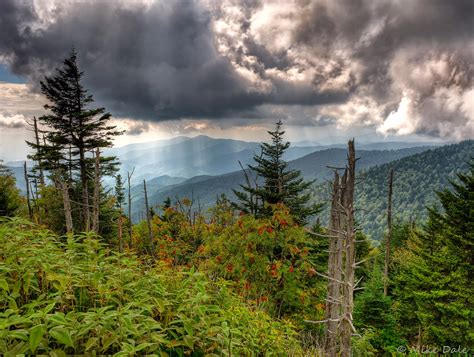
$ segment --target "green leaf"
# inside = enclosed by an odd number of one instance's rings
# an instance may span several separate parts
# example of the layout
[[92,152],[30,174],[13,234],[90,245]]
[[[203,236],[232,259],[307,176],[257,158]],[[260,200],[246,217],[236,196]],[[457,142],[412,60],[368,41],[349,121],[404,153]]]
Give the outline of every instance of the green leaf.
[[12,338],[19,339],[25,341],[29,340],[28,339],[28,333],[26,330],[22,329],[17,329],[19,330],[14,330],[9,332],[9,337],[14,337]]
[[74,347],[74,344],[69,331],[65,328],[54,328],[49,332],[51,336],[59,342],[67,346]]
[[33,327],[30,331],[29,343],[31,351],[31,352],[35,352],[36,349],[40,343],[46,330],[44,325],[38,325]]
[[67,356],[65,352],[61,350],[57,349],[56,349],[52,351],[51,350],[50,355],[52,357],[65,357]]
[[97,337],[93,337],[91,338],[87,341],[87,342],[85,346],[85,351],[87,351],[96,345],[96,344],[98,340],[98,338]]
[[135,350],[136,351],[140,351],[148,347],[156,345],[155,343],[142,343],[136,347]]
[[54,302],[46,306],[44,310],[42,311],[47,314],[48,313],[53,309],[56,303]]
[[8,299],[9,301],[8,305],[10,309],[14,310],[16,312],[18,311],[18,307],[15,300],[13,298],[9,297]]
[[1,288],[6,291],[9,292],[9,286],[7,281],[5,280],[7,279],[0,279],[0,288]]
[[184,337],[183,335],[183,340],[186,346],[190,348],[192,351],[194,348],[194,341],[193,337],[185,335]]
[[48,317],[48,321],[51,322],[52,322],[56,325],[66,325],[68,324],[65,318],[63,313],[55,313],[55,314]]

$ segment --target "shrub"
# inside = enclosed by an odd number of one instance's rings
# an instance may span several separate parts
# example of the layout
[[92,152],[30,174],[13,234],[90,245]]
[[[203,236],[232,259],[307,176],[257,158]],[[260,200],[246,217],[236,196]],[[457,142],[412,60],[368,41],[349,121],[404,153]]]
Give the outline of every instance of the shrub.
[[59,237],[24,220],[13,219],[0,221],[0,349],[5,355],[54,353],[58,355],[91,353],[129,356],[134,354],[183,355],[195,355],[297,354],[301,351],[291,323],[272,320],[264,311],[251,311],[225,284],[211,282],[202,274],[192,269],[185,271],[170,270],[164,265],[150,265],[130,253],[120,254],[110,251],[92,235],[80,235]]

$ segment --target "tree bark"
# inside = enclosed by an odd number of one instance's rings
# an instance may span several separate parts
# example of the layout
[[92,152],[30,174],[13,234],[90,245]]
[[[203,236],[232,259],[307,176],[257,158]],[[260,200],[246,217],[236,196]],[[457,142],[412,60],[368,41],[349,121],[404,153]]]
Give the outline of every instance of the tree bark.
[[149,254],[154,257],[154,251],[153,234],[151,224],[151,220],[147,193],[146,182],[147,181],[143,180],[144,189],[145,203],[146,212],[146,216],[148,231],[148,246]]
[[132,216],[132,209],[131,190],[131,178],[133,174],[135,168],[133,168],[131,172],[127,172],[128,190],[128,209],[129,229],[129,244],[131,248],[133,246],[132,235],[133,231]]
[[73,233],[73,223],[71,209],[71,204],[69,194],[69,188],[67,183],[63,181],[59,182],[57,180],[57,186],[60,187],[62,193],[63,201],[64,214],[65,214],[66,227],[67,233]]
[[[34,115],[33,120],[33,124],[35,136],[36,146],[37,144],[37,149],[39,152],[40,143],[39,136],[39,132],[37,123],[37,119]],[[39,175],[40,185],[43,186],[45,185],[44,174],[42,166],[42,162],[41,159],[38,159]]]
[[99,223],[100,201],[100,149],[96,148],[95,154],[94,177],[94,184],[93,205],[92,226],[92,230],[98,234],[99,232]]
[[120,210],[120,214],[118,220],[118,236],[119,248],[119,252],[122,253],[123,251],[123,237],[122,220],[122,210]]
[[393,168],[389,171],[388,190],[388,196],[387,219],[387,225],[388,229],[386,241],[386,245],[384,267],[384,296],[388,296],[388,277],[389,273],[390,253],[391,249],[392,227],[392,204],[393,182],[393,177],[394,173]]
[[337,343],[338,329],[340,314],[340,295],[341,263],[340,234],[340,180],[338,172],[335,171],[332,194],[329,236],[328,282],[325,317],[326,319],[325,346],[326,356],[332,357],[337,355]]
[[348,166],[345,172],[345,188],[343,198],[345,224],[343,229],[345,238],[344,243],[345,263],[343,305],[342,303],[343,313],[341,323],[341,357],[350,357],[352,353],[351,346],[351,340],[353,329],[352,317],[353,307],[353,297],[355,278],[355,237],[354,214],[354,208],[355,170],[356,159],[355,155],[354,140],[350,140],[348,143],[349,152],[348,157]]
[[32,220],[33,216],[33,215],[30,198],[30,188],[26,161],[24,163],[24,177],[26,185],[27,203],[28,208],[28,212],[30,220]]
[[83,215],[83,221],[84,231],[88,232],[90,229],[90,218],[89,197],[88,186],[87,169],[86,164],[85,153],[83,148],[79,147],[80,165],[80,173],[82,193],[82,203],[83,207],[82,211]]

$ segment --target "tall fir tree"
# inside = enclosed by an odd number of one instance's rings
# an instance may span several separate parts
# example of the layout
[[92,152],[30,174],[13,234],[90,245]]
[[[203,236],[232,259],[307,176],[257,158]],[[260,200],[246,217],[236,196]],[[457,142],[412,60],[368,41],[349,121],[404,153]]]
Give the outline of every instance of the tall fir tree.
[[116,179],[115,189],[116,207],[122,212],[122,208],[125,201],[125,193],[124,189],[122,176],[119,174],[115,177]]
[[[45,77],[44,81],[40,82],[42,92],[50,102],[44,106],[51,113],[38,118],[39,123],[44,129],[45,137],[43,143],[33,142],[27,142],[36,152],[30,157],[41,164],[43,169],[49,171],[51,175],[56,176],[56,181],[67,182],[69,188],[73,189],[74,201],[82,201],[78,210],[81,214],[80,219],[82,230],[90,230],[92,204],[90,198],[93,187],[94,160],[91,154],[97,148],[112,147],[112,137],[123,134],[110,124],[111,114],[101,107],[92,109],[93,98],[83,86],[82,81],[84,73],[78,69],[76,52],[72,50],[70,56],[64,60],[62,68],[56,69],[55,75]],[[101,174],[111,174],[116,169],[117,163],[114,157],[100,157]],[[77,176],[79,183],[75,184]]]
[[[255,166],[249,164],[248,169],[243,171],[246,176],[246,185],[241,185],[242,191],[233,190],[239,202],[234,203],[234,207],[244,212],[253,214],[258,217],[270,216],[272,211],[270,206],[279,203],[283,203],[289,208],[291,213],[300,224],[305,224],[310,216],[320,212],[321,206],[317,205],[308,205],[310,198],[308,190],[314,181],[305,181],[301,175],[300,170],[293,170],[288,168],[288,164],[282,157],[291,144],[283,139],[285,132],[282,128],[283,123],[279,120],[275,125],[275,129],[268,132],[271,138],[271,143],[261,143],[261,155],[254,155]],[[255,187],[252,187],[249,177],[250,172],[256,174]],[[263,185],[259,186],[259,180],[263,181]]]
[[473,264],[474,226],[474,163],[470,163],[470,172],[458,175],[459,182],[451,182],[452,190],[446,189],[437,193],[443,210],[433,208],[429,209],[429,220],[422,230],[410,236],[405,247],[399,250],[395,266],[394,283],[394,296],[401,326],[409,339],[418,340],[420,345],[455,346],[474,347],[474,291],[472,283],[474,268]]

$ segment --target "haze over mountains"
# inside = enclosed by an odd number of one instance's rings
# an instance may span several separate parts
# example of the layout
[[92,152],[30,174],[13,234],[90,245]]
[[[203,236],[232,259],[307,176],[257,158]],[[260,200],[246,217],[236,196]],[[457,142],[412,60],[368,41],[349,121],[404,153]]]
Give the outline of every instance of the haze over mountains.
[[[239,165],[239,160],[244,165],[253,162],[253,154],[260,152],[259,143],[222,139],[214,139],[204,136],[200,136],[193,138],[177,138],[170,141],[159,141],[147,144],[143,150],[134,145],[113,149],[109,152],[118,156],[124,167],[135,168],[133,194],[138,198],[134,210],[135,219],[142,208],[142,180],[147,178],[150,195],[150,203],[156,205],[168,197],[173,199],[185,197],[199,199],[202,210],[206,209],[214,204],[217,194],[225,193],[229,198],[233,197],[232,190],[244,182],[244,176]],[[326,166],[342,166],[346,158],[345,144],[335,144],[330,146],[290,146],[285,156],[291,167],[302,171],[304,178],[322,180],[327,178],[331,171]],[[402,142],[392,142],[388,143],[374,143],[358,145],[360,155],[359,168],[365,168],[391,161],[426,150],[429,146],[409,147],[417,144]],[[379,150],[386,147],[398,150]],[[367,147],[373,150],[363,150]],[[169,182],[174,182],[170,187]]]
[[[106,155],[116,155],[121,163],[121,174],[125,179],[127,171],[135,170],[132,179],[132,217],[135,222],[139,220],[144,211],[143,188],[143,180],[147,181],[150,205],[159,207],[168,196],[173,201],[186,197],[195,200],[194,209],[200,208],[203,213],[213,206],[218,195],[225,194],[231,201],[235,198],[232,189],[237,189],[246,181],[238,161],[246,167],[260,151],[259,143],[227,139],[216,139],[202,135],[195,137],[186,137],[182,136],[167,140],[127,145],[123,147],[108,149]],[[360,159],[357,164],[358,170],[364,170],[364,182],[358,192],[358,203],[371,202],[371,212],[360,214],[361,225],[378,240],[383,232],[383,218],[385,207],[385,180],[386,172],[393,164],[397,171],[403,172],[403,179],[395,183],[395,188],[408,193],[394,199],[394,205],[404,212],[423,211],[423,207],[434,199],[433,190],[446,186],[447,180],[435,179],[441,177],[454,178],[456,172],[465,167],[467,161],[474,150],[473,141],[466,141],[458,144],[442,146],[433,151],[437,143],[384,142],[376,143],[356,143],[357,155]],[[331,177],[333,171],[327,166],[338,167],[344,166],[346,161],[346,144],[320,145],[312,141],[295,142],[285,153],[285,158],[289,163],[290,168],[300,170],[306,180],[316,180],[314,187],[314,199],[319,202],[328,198],[325,181]],[[23,162],[9,162],[8,165],[16,177],[18,187],[25,192]],[[104,178],[104,184],[110,189],[114,184],[114,178]],[[421,187],[423,181],[429,182],[428,187]],[[320,217],[325,221],[325,214]],[[403,182],[404,186],[397,188]]]
[[[239,160],[244,165],[252,162],[253,155],[260,152],[259,143],[228,139],[216,139],[203,135],[193,137],[182,136],[171,139],[139,144],[133,144],[107,150],[105,154],[117,156],[121,163],[121,170],[122,174],[135,168],[134,175],[132,179],[134,183],[138,183],[145,179],[150,179],[164,175],[187,178],[203,175],[219,175],[235,171],[240,169]],[[290,161],[304,156],[313,152],[331,148],[344,148],[346,144],[342,143],[330,145],[320,145],[314,142],[304,141],[292,144],[285,154],[285,160]],[[376,143],[359,144],[358,149],[377,150],[385,150],[407,148],[429,145],[437,145],[433,143],[382,142]]]
[[[389,168],[393,167],[396,173],[394,184],[394,216],[396,220],[425,219],[425,207],[435,200],[435,191],[447,186],[449,179],[454,179],[457,173],[466,169],[468,161],[474,153],[474,141],[465,141],[460,143],[438,147],[430,147],[426,146],[393,150],[357,150],[358,164],[361,182],[357,189],[356,203],[360,210],[357,214],[360,224],[372,239],[379,240],[383,237],[385,224],[387,175]],[[245,181],[244,175],[241,169],[227,174],[215,176],[201,175],[185,180],[181,178],[159,177],[149,181],[149,199],[151,205],[160,206],[168,197],[175,201],[186,197],[194,200],[194,210],[200,207],[202,214],[214,205],[217,197],[223,193],[231,200],[235,198],[232,189],[238,189]],[[300,170],[307,180],[316,180],[314,187],[314,200],[320,203],[328,200],[328,180],[332,175],[332,170],[326,166],[342,167],[345,163],[347,153],[345,149],[331,148],[314,152],[289,162],[291,168]],[[142,185],[137,185],[132,190],[134,198],[132,218],[139,221],[144,206]],[[420,215],[407,216],[406,212],[420,212]],[[320,217],[324,222],[328,219],[324,212]],[[165,183],[173,181],[177,182],[170,186]]]
[[[150,142],[130,144],[125,146],[112,148],[105,151],[105,155],[115,155],[121,163],[120,172],[125,178],[127,171],[135,170],[132,179],[132,185],[141,184],[144,179],[150,182],[152,192],[156,189],[162,189],[166,186],[174,185],[197,176],[192,182],[201,181],[204,176],[218,176],[241,170],[239,161],[245,166],[253,161],[253,155],[260,152],[259,143],[228,139],[217,139],[203,135],[193,137],[180,136],[170,139]],[[340,143],[329,145],[321,145],[312,141],[299,141],[292,144],[283,157],[288,161],[298,159],[315,152],[331,149],[344,149],[346,144]],[[318,164],[318,158],[314,163],[312,157],[308,157],[301,162],[295,164],[308,178],[318,178],[317,173],[325,169],[325,165],[330,163],[331,155],[335,153],[333,165],[340,164],[345,158],[341,151],[327,151],[321,155],[326,157]],[[405,149],[414,147],[440,145],[434,142],[424,143],[402,142],[377,142],[375,143],[358,143],[357,147],[361,150],[392,150]],[[6,162],[6,164],[13,172],[17,180],[18,186],[24,193],[25,189],[23,169],[23,161]],[[103,182],[107,186],[113,186],[114,178],[106,177]],[[389,154],[396,158],[407,153],[401,152],[397,154]],[[29,167],[34,163],[28,162]],[[385,162],[389,158],[381,160]]]

